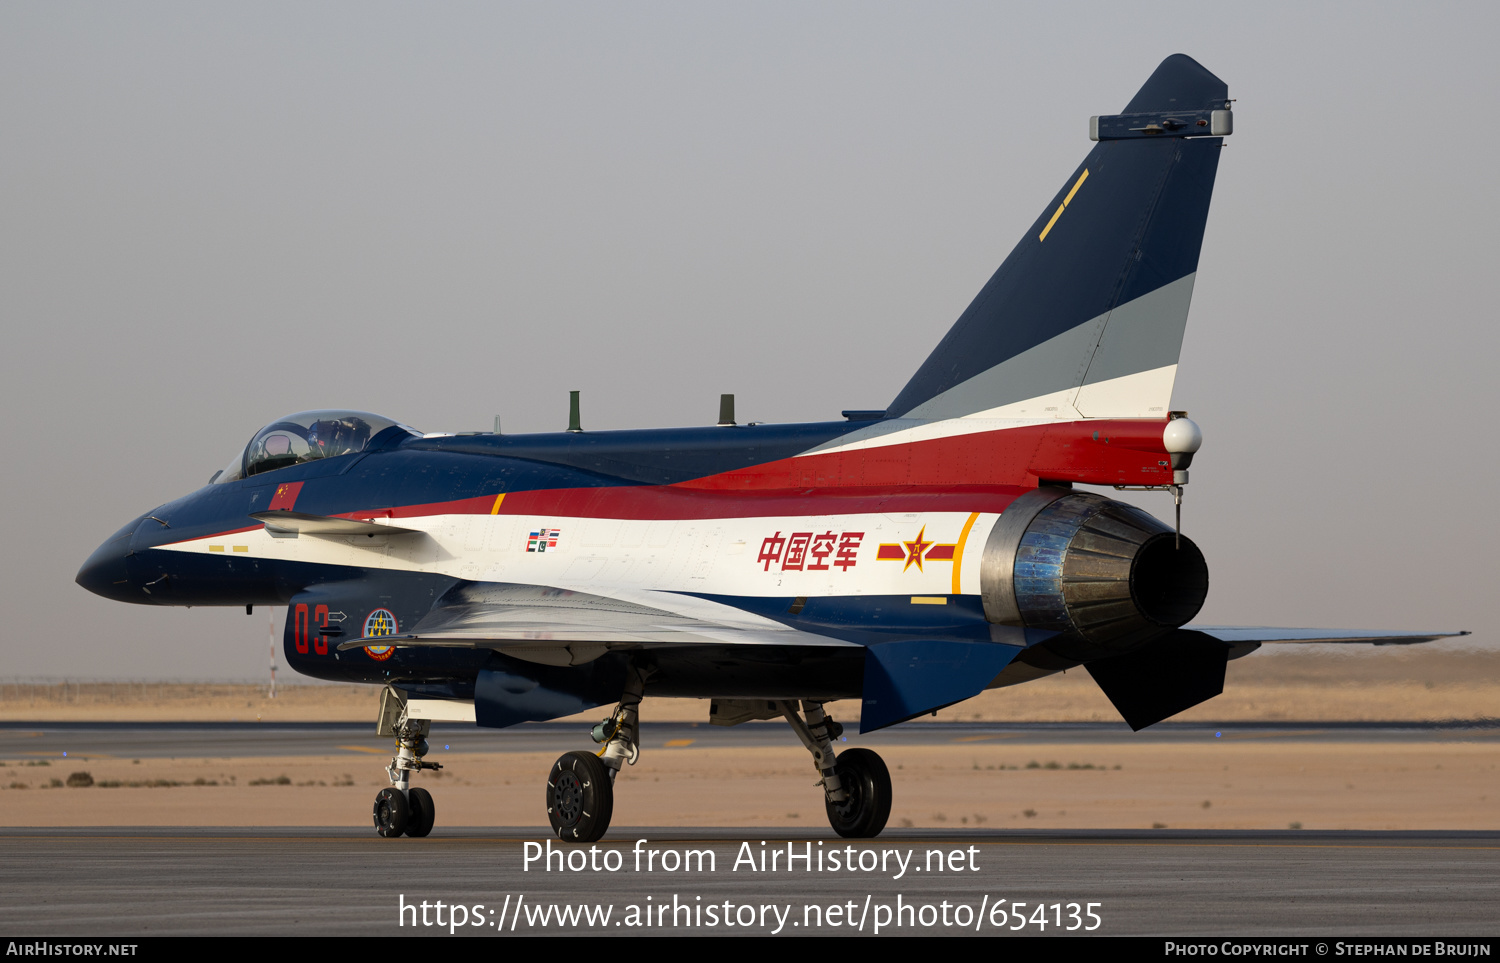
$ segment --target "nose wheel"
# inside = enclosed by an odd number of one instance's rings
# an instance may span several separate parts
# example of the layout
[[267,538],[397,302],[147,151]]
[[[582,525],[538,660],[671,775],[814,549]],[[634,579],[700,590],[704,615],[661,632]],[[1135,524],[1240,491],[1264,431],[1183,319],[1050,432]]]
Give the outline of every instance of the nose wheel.
[[435,809],[432,795],[424,788],[410,788],[407,797],[409,816],[405,832],[408,837],[427,837],[435,824]]
[[379,836],[390,838],[405,835],[411,837],[425,837],[431,832],[435,821],[435,808],[431,794],[423,788],[410,788],[404,796],[399,789],[392,787],[381,790],[375,800],[373,814],[374,826]]
[[406,798],[397,788],[385,788],[376,795],[373,814],[375,829],[380,836],[388,838],[398,837],[407,831],[410,818],[410,813]]

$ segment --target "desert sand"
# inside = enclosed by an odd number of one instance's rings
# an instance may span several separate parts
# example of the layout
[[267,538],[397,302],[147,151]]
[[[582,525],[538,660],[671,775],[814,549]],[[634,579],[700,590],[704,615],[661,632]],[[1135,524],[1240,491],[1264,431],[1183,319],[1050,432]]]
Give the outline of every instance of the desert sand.
[[[1500,651],[1488,651],[1469,640],[1414,646],[1286,646],[1257,652],[1229,664],[1224,694],[1173,718],[1177,721],[1407,721],[1493,718],[1500,714]],[[379,689],[373,686],[283,683],[272,700],[265,685],[149,682],[62,682],[47,684],[0,681],[0,721],[341,721],[374,723]],[[1022,685],[993,690],[937,713],[941,721],[1114,721],[1120,718],[1085,670],[1075,669]],[[707,700],[648,698],[641,709],[644,720],[683,722],[708,721]],[[858,721],[858,702],[833,703],[830,712],[841,721]],[[592,723],[605,713],[595,710],[572,718]]]
[[[1237,732],[1203,744],[1101,743],[1031,746],[1006,733],[955,736],[941,746],[882,748],[896,786],[891,825],[962,831],[963,827],[1257,829],[1492,829],[1500,827],[1500,741],[1455,730],[1451,738],[1422,742],[1289,740],[1286,732]],[[10,826],[365,826],[391,749],[372,734],[350,747],[331,744],[327,756],[218,759],[35,758],[14,743],[0,770],[0,789]],[[1185,721],[1303,720],[1308,722],[1493,718],[1500,703],[1500,655],[1462,644],[1402,648],[1309,648],[1231,662],[1225,694],[1176,718]],[[619,777],[615,826],[826,827],[811,762],[788,732],[787,746],[729,750],[685,746],[652,750]],[[351,686],[284,685],[273,701],[256,685],[125,683],[34,685],[0,684],[0,719],[36,721],[250,720],[374,722],[376,689]],[[438,801],[438,826],[517,827],[544,833],[543,779],[552,755],[519,753],[440,753],[445,771],[420,777]],[[1118,718],[1086,673],[1075,671],[1022,686],[993,691],[938,714],[939,720],[1090,721]],[[652,699],[642,707],[646,720],[703,721],[708,713],[703,701]],[[853,722],[858,704],[839,704],[833,714]],[[92,786],[68,786],[69,776],[84,771]]]
[[[1500,743],[1289,743],[1273,735],[1193,745],[1007,745],[1005,739],[927,747],[882,748],[896,791],[890,826],[958,830],[969,828],[1380,829],[1500,829]],[[372,736],[367,751],[335,750],[323,757],[145,760],[93,758],[6,763],[0,774],[0,789],[10,826],[369,826],[372,798],[386,783],[383,767],[390,753]],[[615,826],[827,827],[807,754],[789,739],[787,747],[717,750],[688,747],[651,750],[616,783]],[[554,758],[550,753],[437,754],[446,769],[418,780],[434,794],[441,826],[517,827],[546,832],[542,781]],[[85,788],[65,785],[75,772],[88,772],[94,784]]]

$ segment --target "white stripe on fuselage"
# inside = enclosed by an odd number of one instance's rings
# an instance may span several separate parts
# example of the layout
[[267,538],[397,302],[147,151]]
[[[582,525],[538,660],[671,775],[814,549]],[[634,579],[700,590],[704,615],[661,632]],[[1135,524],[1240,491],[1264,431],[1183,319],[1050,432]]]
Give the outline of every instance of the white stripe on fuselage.
[[1166,418],[1166,404],[1143,412],[1138,406],[1141,397],[1170,399],[1177,366],[1169,365],[1160,368],[1056,392],[958,417],[938,420],[896,419],[877,423],[801,453],[798,457],[903,445],[965,435],[1096,418]]
[[[950,561],[924,558],[922,563],[878,559],[881,544],[900,545],[906,556],[919,536],[928,545],[957,545],[970,514],[962,511],[913,513],[671,520],[633,520],[531,515],[439,515],[400,519],[400,525],[423,533],[372,538],[363,536],[274,538],[262,529],[159,546],[164,550],[232,558],[257,558],[439,574],[472,581],[543,585],[636,602],[691,617],[726,623],[724,607],[677,593],[750,597],[903,596],[933,599],[953,595],[953,568],[960,567],[960,594],[978,594],[983,544],[998,515],[980,514],[970,529],[962,556]],[[558,529],[557,546],[546,551],[526,551],[531,532]],[[746,627],[777,624],[740,612]],[[788,557],[788,547],[803,541],[801,556]]]

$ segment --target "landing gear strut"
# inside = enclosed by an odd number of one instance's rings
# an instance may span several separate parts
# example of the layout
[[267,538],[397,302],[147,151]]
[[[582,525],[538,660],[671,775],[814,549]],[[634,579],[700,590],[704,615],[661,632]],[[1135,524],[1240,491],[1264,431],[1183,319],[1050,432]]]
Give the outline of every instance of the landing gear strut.
[[592,739],[604,746],[597,755],[582,751],[568,752],[558,759],[548,776],[546,792],[547,813],[552,829],[560,839],[573,842],[595,842],[605,834],[612,819],[614,778],[625,764],[634,765],[640,756],[638,708],[650,670],[632,665],[620,701],[609,717],[593,728]]
[[796,703],[784,700],[775,704],[812,755],[815,767],[819,770],[830,825],[839,835],[848,838],[873,838],[884,829],[890,814],[892,791],[888,768],[875,752],[862,748],[853,748],[835,756],[832,743],[843,731],[842,727],[826,714],[820,702],[802,701],[803,715],[799,715]]
[[431,795],[426,789],[410,787],[411,774],[425,770],[441,770],[441,764],[423,761],[428,749],[426,738],[430,730],[431,720],[407,718],[407,705],[394,690],[387,688],[382,694],[380,716],[377,725],[377,734],[395,737],[397,751],[386,770],[392,786],[382,790],[376,797],[373,813],[375,829],[380,836],[390,838],[402,836],[425,837],[431,832],[435,821],[435,806]]

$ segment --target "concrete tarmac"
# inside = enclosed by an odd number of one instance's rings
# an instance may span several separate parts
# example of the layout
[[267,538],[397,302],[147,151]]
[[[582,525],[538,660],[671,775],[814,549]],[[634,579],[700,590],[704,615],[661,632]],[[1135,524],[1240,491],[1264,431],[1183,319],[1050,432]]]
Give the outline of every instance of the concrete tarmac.
[[744,830],[675,830],[617,827],[597,847],[555,847],[547,870],[546,839],[529,830],[447,829],[440,838],[386,840],[348,829],[0,829],[0,928],[18,937],[193,935],[497,936],[578,933],[621,935],[1052,935],[1494,937],[1500,929],[1500,832],[969,831],[959,835],[890,829],[877,840],[852,843],[805,830],[746,838]]

